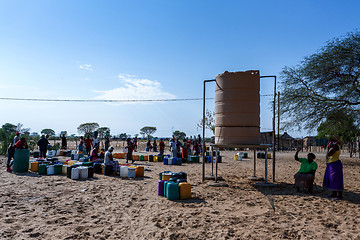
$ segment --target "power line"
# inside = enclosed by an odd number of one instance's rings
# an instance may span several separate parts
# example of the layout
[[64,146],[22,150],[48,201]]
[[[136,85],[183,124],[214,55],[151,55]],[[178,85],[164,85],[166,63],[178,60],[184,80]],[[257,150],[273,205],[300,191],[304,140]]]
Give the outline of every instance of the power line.
[[[140,102],[169,102],[190,101],[201,101],[204,99],[202,98],[186,98],[174,99],[176,98],[170,99],[129,99],[117,100],[113,100],[97,99],[99,100],[93,99],[50,99],[30,98],[0,98],[0,100],[21,101],[28,101],[49,102],[83,102],[104,103],[119,103]],[[205,98],[205,100],[211,100],[216,98]],[[268,94],[270,95],[259,95],[262,96],[272,96],[272,94]]]

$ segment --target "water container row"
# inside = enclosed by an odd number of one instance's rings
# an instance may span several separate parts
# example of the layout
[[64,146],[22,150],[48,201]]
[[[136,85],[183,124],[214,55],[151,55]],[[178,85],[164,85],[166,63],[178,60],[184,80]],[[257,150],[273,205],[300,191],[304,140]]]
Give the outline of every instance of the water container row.
[[248,153],[244,152],[240,152],[234,155],[234,160],[236,161],[240,161],[244,158],[248,158]]
[[144,177],[144,173],[145,171],[144,166],[121,166],[120,169],[120,177],[123,178],[133,178]]
[[[264,152],[258,152],[257,154],[257,158],[261,158],[265,159],[265,155],[266,156]],[[267,153],[267,158],[270,159],[271,157],[271,153]]]
[[181,165],[182,163],[182,159],[180,158],[174,157],[170,158],[166,157],[163,160],[163,164],[166,165]]

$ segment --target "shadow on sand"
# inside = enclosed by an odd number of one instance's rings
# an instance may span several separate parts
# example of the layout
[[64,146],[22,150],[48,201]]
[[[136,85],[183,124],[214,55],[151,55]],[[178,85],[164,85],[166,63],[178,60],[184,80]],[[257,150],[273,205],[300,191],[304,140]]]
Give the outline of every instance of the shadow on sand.
[[[276,186],[270,187],[265,186],[260,186],[256,184],[252,184],[253,187],[266,196],[283,195],[289,195],[308,196],[312,196],[316,197],[327,198],[328,200],[328,196],[332,193],[329,191],[325,190],[320,186],[318,185],[314,185],[313,193],[311,194],[309,193],[305,190],[298,192],[297,192],[295,187],[294,184],[291,184],[283,182],[278,182],[277,181]],[[356,204],[360,204],[360,190],[359,192],[355,192],[343,190],[343,199],[341,200],[335,200],[338,201],[345,201]]]

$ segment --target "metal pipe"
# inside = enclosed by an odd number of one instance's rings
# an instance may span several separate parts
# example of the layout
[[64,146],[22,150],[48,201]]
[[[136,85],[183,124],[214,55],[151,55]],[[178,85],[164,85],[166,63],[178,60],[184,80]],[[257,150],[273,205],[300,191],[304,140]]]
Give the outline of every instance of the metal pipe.
[[275,132],[275,119],[276,115],[275,110],[276,104],[276,76],[274,75],[270,75],[272,76],[260,76],[260,78],[274,78],[274,92],[273,109],[273,145],[272,143],[273,149],[273,182],[275,182],[275,143],[276,139]]
[[206,101],[205,103],[206,83],[208,82],[212,82],[216,80],[214,79],[210,80],[204,80],[203,89],[203,116],[202,127],[203,132],[202,147],[203,145],[202,152],[202,182],[206,181],[205,180],[205,148],[206,150],[205,143],[205,111]]

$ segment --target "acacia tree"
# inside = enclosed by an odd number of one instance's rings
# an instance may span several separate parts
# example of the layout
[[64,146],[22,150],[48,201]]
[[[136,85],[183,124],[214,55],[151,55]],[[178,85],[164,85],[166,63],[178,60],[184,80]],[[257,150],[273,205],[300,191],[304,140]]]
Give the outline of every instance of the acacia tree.
[[98,130],[99,137],[100,139],[104,138],[107,133],[111,134],[110,133],[110,128],[106,127],[101,127],[96,130],[97,132]]
[[182,140],[186,138],[186,133],[185,133],[177,130],[173,132],[173,135],[175,138],[176,139]]
[[140,134],[142,135],[146,135],[148,140],[149,140],[150,135],[151,135],[156,132],[157,128],[156,127],[146,126],[140,129]]
[[41,134],[45,134],[46,136],[46,134],[50,136],[54,136],[55,135],[55,131],[51,129],[43,129],[41,132]]
[[287,119],[282,123],[285,128],[296,127],[303,127],[310,130],[317,126],[327,118],[330,114],[344,110],[355,117],[355,123],[359,121],[360,93],[360,32],[351,32],[344,36],[330,41],[323,47],[315,53],[305,58],[297,67],[285,67],[281,74],[282,81],[281,88],[280,111],[283,119]]
[[84,134],[84,135],[88,136],[92,135],[92,133],[95,129],[99,128],[99,124],[97,123],[84,123],[80,125],[77,129],[80,134]]

